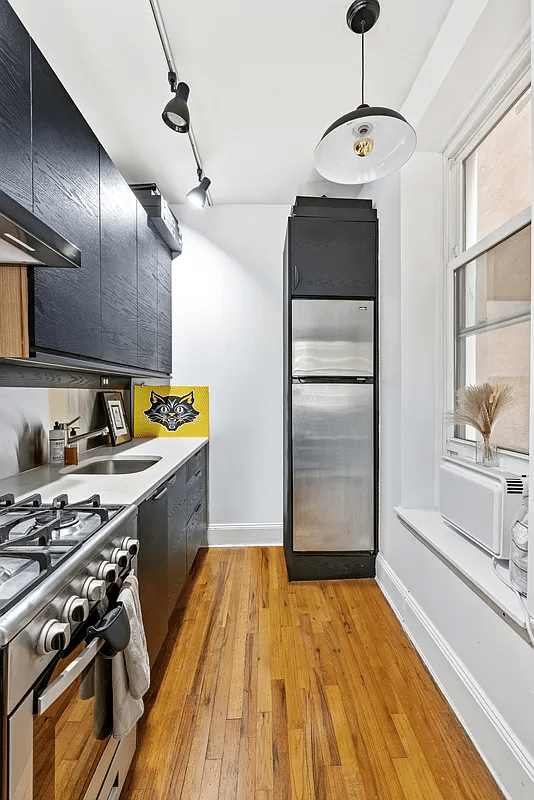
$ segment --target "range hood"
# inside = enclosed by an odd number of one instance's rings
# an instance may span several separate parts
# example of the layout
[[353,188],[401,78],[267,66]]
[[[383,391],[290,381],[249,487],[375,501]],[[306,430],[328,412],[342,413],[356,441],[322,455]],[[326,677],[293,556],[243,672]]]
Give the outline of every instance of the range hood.
[[51,267],[74,268],[81,266],[81,251],[0,189],[0,265],[5,266],[29,265],[37,267]]
[[130,187],[143,207],[163,240],[170,249],[173,258],[181,254],[182,250],[182,237],[178,222],[168,204],[162,196],[156,184],[130,184]]

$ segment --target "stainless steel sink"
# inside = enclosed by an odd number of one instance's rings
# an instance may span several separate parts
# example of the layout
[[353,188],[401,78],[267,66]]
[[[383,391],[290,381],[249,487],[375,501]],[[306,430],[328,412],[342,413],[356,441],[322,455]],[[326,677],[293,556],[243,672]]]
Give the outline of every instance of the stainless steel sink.
[[100,459],[81,464],[73,469],[69,470],[69,474],[121,475],[140,472],[145,470],[157,463],[160,459],[156,458],[134,459],[125,459],[116,458],[112,459]]

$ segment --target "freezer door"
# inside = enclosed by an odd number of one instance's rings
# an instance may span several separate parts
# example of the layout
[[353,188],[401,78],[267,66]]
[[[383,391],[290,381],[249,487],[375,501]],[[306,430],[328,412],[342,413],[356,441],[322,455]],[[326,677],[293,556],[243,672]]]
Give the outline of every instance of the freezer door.
[[299,299],[293,299],[292,304],[292,374],[299,377],[336,376],[373,376],[373,335],[374,301]]
[[370,551],[374,549],[374,487],[373,384],[336,384],[304,384],[293,383],[292,390],[293,435],[292,445],[293,467],[293,551]]

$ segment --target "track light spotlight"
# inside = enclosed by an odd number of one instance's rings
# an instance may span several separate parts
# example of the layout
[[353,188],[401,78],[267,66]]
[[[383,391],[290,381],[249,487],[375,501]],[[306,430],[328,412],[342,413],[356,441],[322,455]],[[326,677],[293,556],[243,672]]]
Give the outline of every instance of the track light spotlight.
[[190,90],[188,85],[183,82],[176,84],[176,73],[170,71],[168,77],[171,90],[176,95],[168,102],[163,111],[162,116],[163,121],[173,130],[182,133],[188,133],[189,129],[190,116],[187,101]]
[[192,205],[198,208],[204,208],[208,199],[207,194],[207,190],[211,183],[210,179],[206,177],[202,177],[202,170],[198,168],[197,172],[199,180],[199,185],[195,187],[187,193],[186,198]]

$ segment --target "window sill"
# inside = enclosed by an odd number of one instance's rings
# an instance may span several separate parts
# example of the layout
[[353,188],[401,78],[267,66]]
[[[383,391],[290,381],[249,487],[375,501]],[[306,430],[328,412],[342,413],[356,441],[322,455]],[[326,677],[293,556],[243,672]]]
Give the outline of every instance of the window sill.
[[[501,582],[493,569],[491,556],[445,523],[437,509],[421,510],[396,507],[397,516],[421,542],[431,550],[486,603],[527,639],[524,609],[516,593]],[[507,578],[506,572],[503,577]]]
[[[499,469],[508,471],[513,474],[522,475],[528,474],[529,455],[517,452],[506,450],[498,447],[497,450],[499,457]],[[469,440],[464,440],[453,437],[446,440],[444,453],[448,456],[454,458],[465,459],[471,462],[475,462],[475,443]]]

